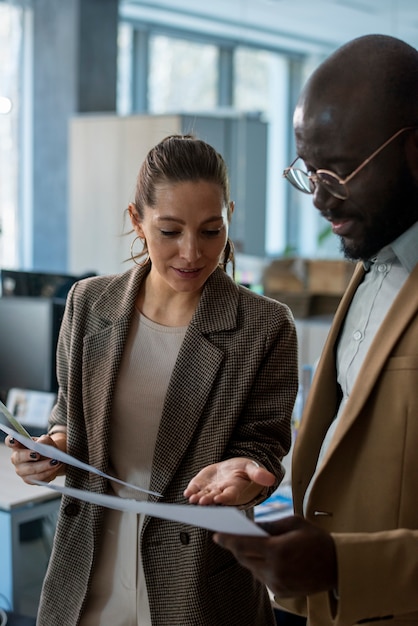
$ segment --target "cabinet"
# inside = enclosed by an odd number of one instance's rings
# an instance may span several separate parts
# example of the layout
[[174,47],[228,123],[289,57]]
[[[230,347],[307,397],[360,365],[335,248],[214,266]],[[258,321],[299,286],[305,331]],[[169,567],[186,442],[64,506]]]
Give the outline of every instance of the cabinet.
[[[11,451],[4,444],[0,442],[0,474],[2,478],[0,485],[0,534],[2,541],[0,580],[0,597],[12,610],[35,617],[42,584],[48,562],[55,526],[55,522],[60,504],[60,494],[47,488],[25,484],[16,474],[10,460]],[[64,485],[64,476],[56,479],[59,484]]]
[[128,256],[133,235],[122,235],[130,230],[129,218],[123,211],[134,198],[137,172],[149,149],[170,133],[192,133],[211,144],[222,154],[228,166],[231,186],[231,197],[236,203],[230,234],[237,248],[244,253],[263,257],[265,253],[267,133],[267,124],[256,117],[247,116],[171,115],[138,115],[123,117],[112,115],[86,115],[76,116],[70,121],[69,196],[69,272],[76,275],[92,271],[99,273],[122,272],[132,262],[124,263]]

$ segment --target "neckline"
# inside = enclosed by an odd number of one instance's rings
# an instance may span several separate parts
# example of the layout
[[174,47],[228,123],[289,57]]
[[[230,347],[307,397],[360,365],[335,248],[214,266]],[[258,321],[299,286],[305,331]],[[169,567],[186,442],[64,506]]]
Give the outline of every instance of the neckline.
[[140,310],[135,307],[135,314],[141,323],[148,327],[152,329],[161,331],[166,332],[185,332],[189,325],[177,326],[170,326],[158,323],[145,316]]

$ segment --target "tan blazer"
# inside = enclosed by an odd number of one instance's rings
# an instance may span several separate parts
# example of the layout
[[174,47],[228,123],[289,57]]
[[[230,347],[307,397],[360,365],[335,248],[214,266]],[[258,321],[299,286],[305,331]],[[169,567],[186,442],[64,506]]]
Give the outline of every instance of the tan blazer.
[[[165,502],[186,503],[182,493],[190,479],[206,465],[229,457],[244,456],[260,461],[280,479],[282,475],[281,459],[290,446],[290,419],[297,389],[297,346],[293,319],[287,307],[240,287],[221,270],[216,270],[207,283],[180,350],[166,396],[155,452],[150,488],[163,494]],[[68,452],[102,470],[107,471],[112,399],[117,374],[139,287],[147,271],[136,267],[123,274],[112,277],[97,277],[78,282],[69,294],[58,347],[58,376],[60,387],[57,404],[53,411],[51,424],[68,423]],[[274,625],[271,604],[264,588],[224,550],[215,545],[210,532],[187,525],[147,517],[141,537],[143,559],[153,625],[162,626],[217,626]],[[102,511],[100,507],[63,497],[55,541],[44,585],[37,626],[76,626],[87,592],[100,534]],[[68,485],[100,492],[107,491],[106,480],[69,467],[66,481]]]
[[[410,626],[418,624],[418,316],[418,265],[407,280],[384,320],[367,355],[310,495],[306,515],[308,520],[333,533],[337,548],[340,601],[336,604],[328,594],[319,594],[308,598],[309,626],[351,626],[357,623],[383,624]],[[338,310],[315,375],[295,447],[292,469],[295,511],[302,515],[303,497],[315,468],[319,449],[338,406],[335,357],[336,343],[349,305],[365,271],[360,263]],[[306,601],[279,601],[284,607],[306,613]]]

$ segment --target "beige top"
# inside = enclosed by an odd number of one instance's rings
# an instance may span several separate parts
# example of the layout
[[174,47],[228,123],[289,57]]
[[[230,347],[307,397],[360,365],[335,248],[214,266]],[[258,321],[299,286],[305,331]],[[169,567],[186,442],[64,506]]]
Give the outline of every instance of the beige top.
[[[136,311],[130,329],[124,351],[114,395],[111,427],[110,450],[110,472],[120,479],[148,490],[155,446],[165,397],[170,379],[187,327],[166,327],[151,321]],[[142,515],[108,509],[105,514],[101,545],[94,570],[92,583],[80,623],[81,626],[150,626],[151,622],[139,540],[143,519]],[[141,493],[113,483],[112,488],[121,497],[141,499]]]

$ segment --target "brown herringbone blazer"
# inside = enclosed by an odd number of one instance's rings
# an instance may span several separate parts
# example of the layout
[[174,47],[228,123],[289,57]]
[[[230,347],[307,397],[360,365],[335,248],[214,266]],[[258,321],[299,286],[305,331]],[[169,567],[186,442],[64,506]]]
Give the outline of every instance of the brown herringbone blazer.
[[[290,446],[290,419],[297,388],[297,350],[294,324],[289,309],[277,302],[261,297],[237,285],[220,268],[209,278],[182,345],[167,392],[154,457],[150,489],[163,493],[164,501],[186,503],[182,493],[190,479],[205,466],[229,457],[244,456],[256,459],[282,479],[280,460]],[[137,293],[147,270],[136,267],[121,275],[91,278],[77,283],[70,292],[61,331],[57,356],[60,390],[50,423],[68,424],[68,453],[107,471],[112,396]],[[210,532],[187,525],[146,517],[141,539],[145,573],[153,624],[160,626],[267,626],[274,623],[269,600],[264,588],[224,550],[214,544]],[[101,526],[102,508],[63,496],[53,551],[43,589],[38,619],[38,626],[76,626],[87,593]],[[101,477],[68,467],[66,483],[70,486],[106,493],[107,483]]]

